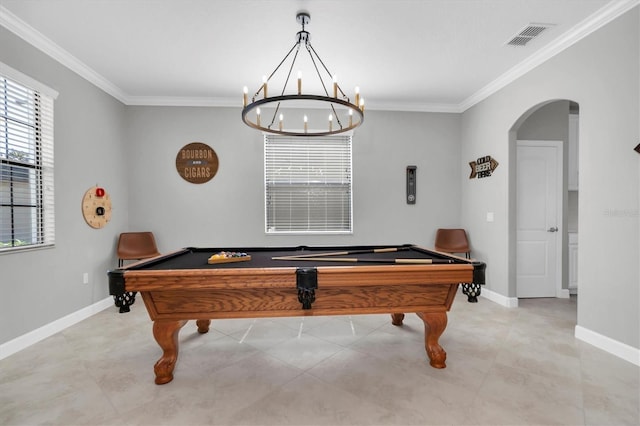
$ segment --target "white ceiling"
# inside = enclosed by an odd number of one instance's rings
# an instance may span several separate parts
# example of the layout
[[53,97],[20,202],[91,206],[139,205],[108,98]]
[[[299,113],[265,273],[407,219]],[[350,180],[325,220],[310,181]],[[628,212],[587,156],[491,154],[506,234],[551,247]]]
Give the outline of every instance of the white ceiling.
[[[305,29],[311,33],[311,43],[331,72],[337,74],[341,88],[348,92],[359,85],[368,108],[417,111],[463,111],[507,83],[638,4],[637,0],[252,0],[0,0],[0,24],[49,54],[126,104],[240,106],[243,86],[258,90],[263,75],[269,75],[293,45],[300,27],[295,18],[297,11],[304,10],[310,13],[311,21]],[[505,43],[531,22],[554,25],[524,47],[509,46]]]

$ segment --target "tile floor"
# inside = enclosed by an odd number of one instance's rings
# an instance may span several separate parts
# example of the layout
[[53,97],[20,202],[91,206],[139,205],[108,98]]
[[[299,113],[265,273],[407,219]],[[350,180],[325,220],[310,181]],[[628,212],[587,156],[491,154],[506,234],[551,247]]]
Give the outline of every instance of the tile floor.
[[460,294],[449,315],[449,325],[439,341],[448,353],[447,368],[440,370],[429,367],[423,345],[423,323],[414,315],[406,315],[404,327],[392,327],[388,315],[231,320],[213,320],[211,332],[199,336],[194,323],[187,324],[180,333],[180,355],[173,382],[160,386],[154,384],[153,365],[161,353],[152,336],[151,323],[140,299],[128,314],[119,314],[116,308],[106,310],[0,362],[0,425],[427,425],[432,424],[479,425],[639,425],[639,368],[574,338],[576,299],[521,299],[519,309],[507,309],[483,298],[471,305]]

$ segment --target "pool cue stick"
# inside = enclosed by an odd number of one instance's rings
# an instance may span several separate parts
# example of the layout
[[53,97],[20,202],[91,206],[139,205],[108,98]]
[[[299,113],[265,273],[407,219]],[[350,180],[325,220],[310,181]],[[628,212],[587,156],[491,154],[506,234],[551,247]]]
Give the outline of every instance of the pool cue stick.
[[351,255],[355,254],[378,253],[396,252],[399,251],[407,250],[411,247],[393,247],[391,248],[386,248],[370,249],[362,250],[342,251],[338,252],[318,253],[298,255],[284,256],[280,256],[277,260],[308,258],[326,257],[333,256]]
[[294,258],[286,256],[284,257],[272,257],[272,260],[316,261],[323,262],[334,262],[357,263],[371,263],[402,264],[450,264],[454,262],[452,260],[436,259],[417,259],[407,258],[385,259],[373,259],[351,258],[315,257],[306,257]]

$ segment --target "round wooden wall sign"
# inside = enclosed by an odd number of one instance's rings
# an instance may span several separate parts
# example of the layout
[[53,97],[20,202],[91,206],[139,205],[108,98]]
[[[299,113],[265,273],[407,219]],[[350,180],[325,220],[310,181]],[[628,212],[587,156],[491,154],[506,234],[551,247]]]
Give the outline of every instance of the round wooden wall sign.
[[82,210],[83,216],[88,225],[95,229],[102,228],[110,221],[112,208],[110,197],[104,188],[95,186],[85,192],[82,202]]
[[178,153],[176,157],[176,168],[179,175],[188,182],[197,184],[206,183],[214,177],[218,170],[218,158],[215,151],[206,144],[198,142],[194,142],[184,146]]

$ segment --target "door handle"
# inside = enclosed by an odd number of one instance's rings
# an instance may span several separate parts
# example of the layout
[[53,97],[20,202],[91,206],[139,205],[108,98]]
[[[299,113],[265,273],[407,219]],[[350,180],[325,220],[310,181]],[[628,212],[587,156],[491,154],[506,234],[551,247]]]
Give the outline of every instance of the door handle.
[[547,232],[556,232],[558,231],[558,227],[550,227]]

